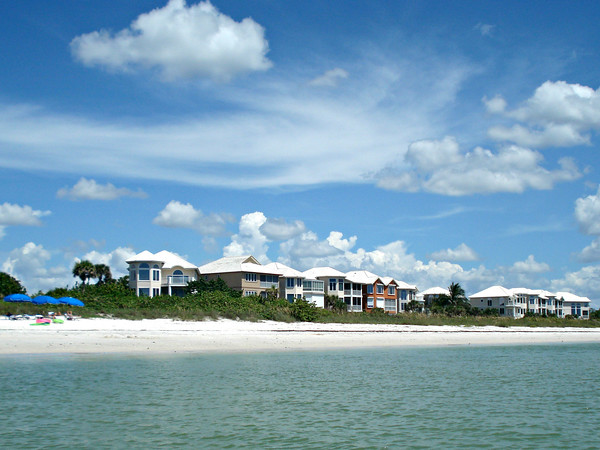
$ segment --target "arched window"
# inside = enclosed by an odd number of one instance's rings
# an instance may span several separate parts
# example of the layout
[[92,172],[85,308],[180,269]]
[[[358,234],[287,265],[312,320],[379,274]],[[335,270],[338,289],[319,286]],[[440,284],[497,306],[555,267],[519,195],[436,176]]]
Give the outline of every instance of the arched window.
[[146,263],[142,263],[139,265],[138,278],[141,281],[149,281],[150,279],[150,274],[149,265]]
[[175,270],[173,273],[173,275],[183,275],[183,272],[180,270]]

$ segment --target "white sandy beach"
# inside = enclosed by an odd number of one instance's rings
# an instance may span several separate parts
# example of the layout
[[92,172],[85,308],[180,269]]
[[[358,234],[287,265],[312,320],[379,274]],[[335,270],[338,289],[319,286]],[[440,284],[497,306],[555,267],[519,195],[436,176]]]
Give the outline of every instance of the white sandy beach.
[[0,320],[0,354],[118,353],[144,354],[149,353],[234,353],[388,347],[427,346],[484,345],[600,342],[600,329],[572,328],[521,328],[389,325],[259,322],[250,322],[227,320],[188,322],[163,319],[134,321],[114,319],[79,319],[49,326],[31,326],[31,320]]

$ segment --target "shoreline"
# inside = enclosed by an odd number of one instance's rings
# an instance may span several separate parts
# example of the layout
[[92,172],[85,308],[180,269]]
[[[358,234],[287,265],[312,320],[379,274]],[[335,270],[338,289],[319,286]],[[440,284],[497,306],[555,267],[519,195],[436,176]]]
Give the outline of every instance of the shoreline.
[[432,326],[372,324],[351,324],[298,322],[290,323],[266,321],[258,322],[248,322],[224,319],[190,322],[167,319],[146,319],[137,321],[118,319],[93,318],[69,321],[59,324],[32,327],[30,320],[0,320],[0,356],[14,355],[83,354],[129,354],[133,355],[170,354],[216,354],[333,350],[406,347],[445,347],[449,346],[584,343],[600,343],[600,328],[560,328]]

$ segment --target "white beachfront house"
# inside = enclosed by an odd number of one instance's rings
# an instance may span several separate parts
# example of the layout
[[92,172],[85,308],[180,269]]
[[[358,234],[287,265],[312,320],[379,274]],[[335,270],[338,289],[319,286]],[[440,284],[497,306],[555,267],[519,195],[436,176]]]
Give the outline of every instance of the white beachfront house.
[[416,301],[418,294],[418,290],[416,285],[411,285],[405,282],[399,280],[395,280],[397,285],[397,312],[406,312],[406,305],[411,301]]
[[188,282],[197,280],[199,275],[198,268],[176,254],[164,250],[155,254],[148,251],[144,251],[126,260],[129,266],[129,286],[135,290],[137,296],[143,296],[154,297],[160,295],[169,295],[184,296]]
[[318,280],[324,282],[324,292],[329,295],[333,296],[337,296],[340,300],[344,301],[344,290],[345,274],[336,269],[329,267],[317,267],[315,268],[309,269],[303,272],[303,276],[308,280]]
[[555,315],[558,317],[563,317],[563,305],[562,298],[558,297],[554,293],[544,290],[538,289],[516,288],[509,289],[515,298],[516,303],[524,307],[525,311],[526,312],[543,315]]
[[505,316],[515,318],[519,318],[523,317],[526,311],[527,305],[523,297],[517,297],[508,289],[501,286],[492,286],[469,297],[471,306],[476,307],[482,310],[492,308],[498,310],[500,316]]
[[433,287],[419,293],[418,298],[422,303],[424,308],[430,308],[433,303],[433,301],[443,295],[449,296],[450,294],[449,290],[441,287]]
[[590,299],[587,297],[581,297],[568,292],[556,292],[556,298],[562,299],[563,303],[563,316],[569,315],[581,318],[582,319],[589,319],[590,315]]

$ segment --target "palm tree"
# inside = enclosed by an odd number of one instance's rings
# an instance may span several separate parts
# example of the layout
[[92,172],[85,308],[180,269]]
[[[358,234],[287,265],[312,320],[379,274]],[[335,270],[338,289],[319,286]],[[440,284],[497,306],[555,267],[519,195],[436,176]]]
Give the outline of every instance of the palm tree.
[[76,263],[75,264],[72,271],[74,277],[79,277],[82,281],[83,286],[85,286],[85,281],[95,277],[95,267],[89,260],[83,260]]
[[453,306],[461,306],[465,304],[468,300],[466,297],[464,289],[457,283],[452,282],[448,289],[449,293],[448,297],[449,303]]
[[104,264],[95,264],[94,269],[95,277],[98,279],[97,284],[107,283],[106,282],[112,279],[112,275],[110,269],[110,267]]

